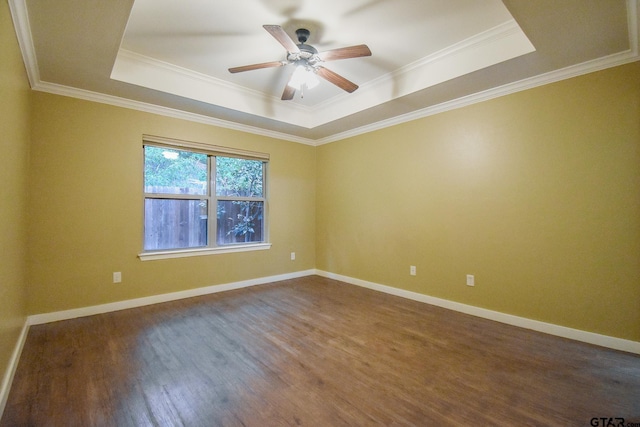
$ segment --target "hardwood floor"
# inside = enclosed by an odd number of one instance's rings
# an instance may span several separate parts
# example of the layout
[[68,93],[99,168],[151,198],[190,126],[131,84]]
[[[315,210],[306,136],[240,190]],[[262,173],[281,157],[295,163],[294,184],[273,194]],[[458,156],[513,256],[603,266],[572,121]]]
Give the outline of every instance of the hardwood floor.
[[31,327],[0,426],[267,426],[456,425],[517,425],[590,426],[592,417],[625,418],[625,423],[640,422],[640,357],[537,333],[379,293],[332,280],[314,276],[179,301]]

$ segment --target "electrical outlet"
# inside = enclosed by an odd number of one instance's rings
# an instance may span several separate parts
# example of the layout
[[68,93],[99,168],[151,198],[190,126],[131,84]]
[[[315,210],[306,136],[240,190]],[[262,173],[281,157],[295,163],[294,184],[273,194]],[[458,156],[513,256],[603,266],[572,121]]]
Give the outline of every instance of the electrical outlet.
[[290,257],[290,258],[292,261],[296,259],[296,254],[295,252],[291,252]]
[[474,275],[467,275],[466,278],[466,285],[469,286],[475,286],[475,280]]
[[122,276],[121,272],[114,272],[113,275],[113,283],[121,283],[122,281]]
[[410,266],[410,275],[415,276],[416,276],[416,266]]

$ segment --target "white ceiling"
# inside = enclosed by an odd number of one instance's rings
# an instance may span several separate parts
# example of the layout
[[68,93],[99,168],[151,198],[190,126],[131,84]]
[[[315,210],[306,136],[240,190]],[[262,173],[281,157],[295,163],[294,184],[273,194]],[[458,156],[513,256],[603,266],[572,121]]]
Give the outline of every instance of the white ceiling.
[[[31,84],[34,89],[159,113],[315,145],[339,139],[466,104],[604,68],[638,60],[638,0],[352,0],[247,0],[231,2],[223,0],[55,0],[8,0]],[[327,81],[288,102],[279,99],[291,71],[288,66],[231,74],[227,68],[263,62],[285,60],[286,50],[261,26],[265,24],[281,25],[294,40],[297,27],[311,30],[309,42],[320,51],[367,43],[373,56],[328,62],[324,66],[361,86],[350,95]]]

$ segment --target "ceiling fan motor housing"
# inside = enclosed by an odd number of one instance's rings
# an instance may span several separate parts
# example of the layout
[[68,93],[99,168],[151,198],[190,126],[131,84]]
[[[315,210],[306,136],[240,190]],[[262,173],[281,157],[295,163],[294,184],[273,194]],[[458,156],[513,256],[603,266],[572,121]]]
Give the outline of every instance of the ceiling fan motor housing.
[[306,29],[302,28],[296,30],[296,34],[297,38],[300,43],[300,44],[304,44],[308,39],[310,35],[310,31]]
[[312,65],[316,64],[322,60],[317,56],[318,52],[317,49],[310,45],[306,44],[310,34],[309,30],[303,28],[296,30],[296,35],[299,42],[297,46],[300,52],[289,52],[286,59],[290,62],[295,62],[304,61],[308,65]]

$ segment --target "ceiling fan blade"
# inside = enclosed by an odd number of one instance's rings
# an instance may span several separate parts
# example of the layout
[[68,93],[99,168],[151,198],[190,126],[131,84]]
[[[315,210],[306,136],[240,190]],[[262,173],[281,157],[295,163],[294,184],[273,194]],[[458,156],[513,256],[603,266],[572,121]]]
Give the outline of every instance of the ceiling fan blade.
[[294,96],[296,90],[292,87],[287,84],[284,89],[281,99],[282,100],[292,100]]
[[321,66],[316,69],[317,74],[321,77],[333,84],[350,93],[358,89],[358,85],[350,81],[336,73]]
[[270,62],[249,65],[231,68],[229,68],[229,73],[235,73],[249,71],[259,69],[277,67],[287,65],[287,62],[281,61],[274,61]]
[[372,54],[370,50],[366,44],[359,45],[325,51],[318,54],[320,58],[324,61],[329,61],[345,59],[360,57],[371,56]]
[[296,53],[301,52],[296,44],[282,28],[278,25],[263,25],[264,28],[288,51],[286,52]]

